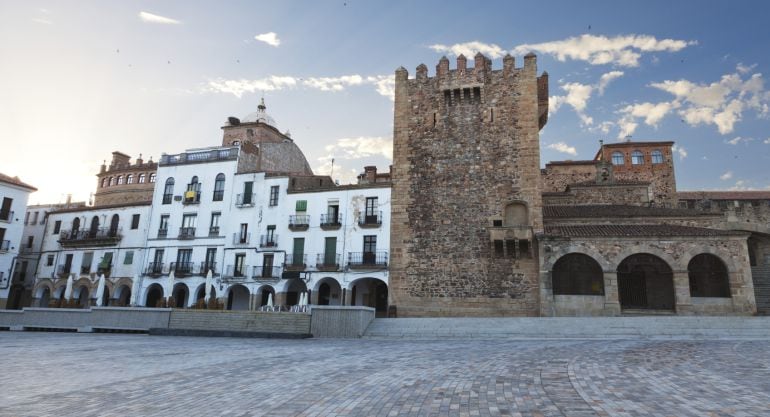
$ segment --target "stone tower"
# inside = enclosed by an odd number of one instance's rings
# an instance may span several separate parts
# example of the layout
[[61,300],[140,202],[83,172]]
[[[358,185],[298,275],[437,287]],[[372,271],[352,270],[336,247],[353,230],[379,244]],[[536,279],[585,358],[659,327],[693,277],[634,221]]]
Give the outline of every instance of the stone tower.
[[547,74],[537,77],[535,54],[526,55],[523,68],[516,68],[513,56],[505,56],[502,70],[491,70],[491,60],[479,53],[474,58],[473,68],[468,68],[466,57],[457,57],[457,68],[451,71],[446,56],[440,60],[434,77],[430,77],[424,63],[417,67],[415,78],[410,79],[404,67],[396,70],[391,240],[390,304],[396,307],[398,316],[493,316],[536,315],[538,311],[538,271],[535,236],[543,230],[539,146],[539,132],[547,120],[548,94]]

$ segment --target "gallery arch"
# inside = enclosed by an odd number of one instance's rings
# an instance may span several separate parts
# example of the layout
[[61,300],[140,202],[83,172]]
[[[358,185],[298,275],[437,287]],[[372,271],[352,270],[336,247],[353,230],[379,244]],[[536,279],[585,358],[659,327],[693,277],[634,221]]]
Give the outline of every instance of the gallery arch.
[[163,288],[158,284],[156,283],[149,286],[147,290],[145,306],[148,307],[157,307],[160,303],[160,302],[163,297]]
[[688,265],[688,271],[690,290],[691,297],[730,297],[729,281],[727,268],[722,260],[716,256],[708,253],[703,253],[692,258]]
[[558,259],[553,267],[552,276],[553,295],[604,295],[604,280],[602,268],[597,261],[587,255],[579,253],[570,253]]
[[673,272],[669,265],[659,257],[645,252],[628,256],[618,265],[617,274],[619,297],[621,309],[668,310],[675,310],[675,299],[673,277]]
[[249,302],[250,294],[249,289],[242,285],[235,285],[230,288],[228,292],[227,305],[226,304],[227,310],[249,310]]

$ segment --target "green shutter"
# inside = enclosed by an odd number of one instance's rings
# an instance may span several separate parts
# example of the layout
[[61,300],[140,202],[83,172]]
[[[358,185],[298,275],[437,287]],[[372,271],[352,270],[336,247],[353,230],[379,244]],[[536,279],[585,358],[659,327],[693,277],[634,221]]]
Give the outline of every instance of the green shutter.
[[299,212],[305,212],[307,209],[307,201],[305,200],[298,200],[296,203],[296,211]]

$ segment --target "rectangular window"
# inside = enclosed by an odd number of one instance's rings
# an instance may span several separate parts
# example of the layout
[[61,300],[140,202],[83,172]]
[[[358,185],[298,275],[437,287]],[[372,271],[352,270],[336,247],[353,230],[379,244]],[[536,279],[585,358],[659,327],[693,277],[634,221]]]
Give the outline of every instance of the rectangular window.
[[106,252],[102,258],[98,266],[98,271],[96,272],[103,273],[108,273],[111,268],[112,264],[112,260],[113,254],[112,252]]
[[244,182],[244,196],[243,194],[242,204],[246,205],[251,204],[253,204],[253,182],[251,181],[246,181],[248,182]]
[[495,257],[501,258],[504,257],[504,245],[502,240],[496,240],[493,242],[494,246],[494,253]]
[[239,239],[240,243],[248,243],[248,223],[242,223],[240,224],[239,235]]
[[212,212],[211,216],[210,225],[209,235],[214,236],[215,236],[219,235],[221,214],[220,212]]
[[298,212],[306,212],[307,210],[307,200],[298,200],[296,203],[295,211]]
[[162,249],[156,249],[154,253],[154,258],[153,262],[157,265],[161,265],[163,261],[164,254],[164,250]]
[[30,249],[34,246],[33,245],[34,236],[28,236],[27,243],[27,248]]
[[37,224],[39,216],[39,212],[35,211],[33,214],[33,216],[32,225]]
[[215,272],[216,258],[217,248],[207,248],[204,264],[201,272],[206,275],[210,270],[213,274]]
[[196,214],[184,214],[183,216],[182,227],[187,228],[194,228],[196,224],[196,220],[197,216]]
[[376,235],[367,235],[363,237],[363,254],[362,259],[364,264],[372,264],[376,263]]
[[128,251],[125,253],[124,260],[124,265],[130,265],[133,263],[133,259],[134,253],[133,251]]
[[337,237],[326,237],[325,240],[324,258],[323,265],[333,265],[337,264],[336,257]]
[[273,275],[274,255],[270,254],[265,254],[263,257],[262,277],[272,277]]
[[304,244],[305,238],[294,238],[292,260],[291,265],[300,265],[304,264]]
[[278,204],[279,192],[279,186],[271,186],[270,192],[269,205],[270,206],[277,206]]
[[61,222],[60,220],[56,220],[54,224],[53,235],[55,235],[59,234],[61,227]]
[[54,255],[50,254],[48,256],[47,254],[46,266],[53,266],[54,262]]
[[89,274],[91,271],[91,267],[93,260],[93,252],[84,252],[81,264],[81,269],[80,273],[83,274]]
[[10,221],[11,213],[11,208],[13,199],[6,197],[4,197],[2,203],[0,207],[0,220],[9,221]]
[[29,222],[29,220],[30,212],[27,212],[25,216],[25,219],[24,223],[26,226]]
[[521,258],[529,258],[531,257],[530,252],[530,244],[529,240],[520,240],[518,241],[519,249],[518,256]]
[[139,225],[140,218],[140,214],[134,214],[132,215],[131,228],[133,230],[138,229]]
[[366,215],[369,216],[375,215],[378,205],[378,198],[376,197],[367,197],[366,200]]
[[161,214],[158,233],[158,237],[160,238],[164,238],[168,235],[169,221],[170,215],[166,214],[162,215]]
[[71,271],[72,263],[74,254],[67,254],[65,257],[65,262],[61,271],[65,274],[69,274]]
[[245,260],[246,254],[244,253],[239,253],[235,255],[234,277],[241,277],[245,276],[246,268],[245,264]]

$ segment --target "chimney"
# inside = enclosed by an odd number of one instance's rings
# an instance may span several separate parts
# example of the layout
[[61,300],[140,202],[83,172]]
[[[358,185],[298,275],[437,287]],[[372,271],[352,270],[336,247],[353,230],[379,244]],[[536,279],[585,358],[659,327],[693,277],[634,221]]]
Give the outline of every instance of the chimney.
[[376,181],[377,167],[375,166],[365,166],[364,169],[364,174],[366,182],[370,183],[374,183]]

